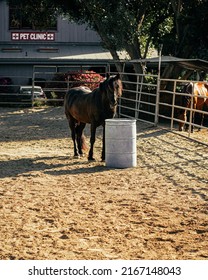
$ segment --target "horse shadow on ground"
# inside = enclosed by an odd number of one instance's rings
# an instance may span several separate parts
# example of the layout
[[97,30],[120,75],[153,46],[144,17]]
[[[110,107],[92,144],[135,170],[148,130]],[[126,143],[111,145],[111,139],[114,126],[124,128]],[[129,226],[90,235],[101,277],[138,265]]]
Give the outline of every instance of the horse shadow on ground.
[[[69,175],[85,173],[89,173],[102,172],[110,169],[104,165],[96,165],[90,166],[90,162],[81,160],[71,162],[69,157],[61,156],[59,157],[46,157],[28,158],[0,161],[0,179],[10,177],[14,177],[22,175],[30,177],[32,172],[40,171],[46,174],[57,176],[62,175]],[[51,160],[55,158],[58,161],[63,161],[63,163],[50,163],[50,159]],[[65,170],[66,167],[70,167]],[[73,166],[76,166],[74,169]],[[47,160],[49,161],[47,164]],[[85,165],[89,164],[89,166]]]
[[[51,175],[55,176],[68,175],[74,175],[88,173],[97,173],[104,172],[108,170],[112,170],[112,168],[107,167],[104,165],[100,165],[96,166],[93,166],[83,167],[67,170],[46,170],[45,173]],[[84,163],[85,165],[87,164],[85,163]]]

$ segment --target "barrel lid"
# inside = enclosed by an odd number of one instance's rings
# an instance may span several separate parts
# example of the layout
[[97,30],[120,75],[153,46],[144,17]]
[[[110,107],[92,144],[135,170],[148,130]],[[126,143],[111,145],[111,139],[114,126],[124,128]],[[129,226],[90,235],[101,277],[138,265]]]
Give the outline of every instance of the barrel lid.
[[125,125],[134,124],[136,123],[136,119],[120,118],[114,118],[110,119],[106,119],[105,122],[109,124],[116,125]]

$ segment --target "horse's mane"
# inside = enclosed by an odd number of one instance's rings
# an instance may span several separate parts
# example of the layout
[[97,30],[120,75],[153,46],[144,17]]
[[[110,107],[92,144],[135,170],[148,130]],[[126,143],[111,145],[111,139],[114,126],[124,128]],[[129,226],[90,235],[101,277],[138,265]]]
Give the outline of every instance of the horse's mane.
[[101,91],[107,91],[108,88],[113,88],[113,82],[118,80],[122,80],[120,78],[120,74],[115,75],[111,76],[108,73],[106,79],[102,82],[100,83],[99,87]]

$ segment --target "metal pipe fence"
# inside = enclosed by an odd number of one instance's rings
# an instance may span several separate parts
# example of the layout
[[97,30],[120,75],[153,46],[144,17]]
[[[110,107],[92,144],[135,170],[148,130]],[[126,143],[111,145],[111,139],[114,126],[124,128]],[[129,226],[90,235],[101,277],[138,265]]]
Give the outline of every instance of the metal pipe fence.
[[[172,130],[178,130],[178,126],[179,122],[183,123],[184,125],[188,125],[188,136],[191,137],[191,131],[192,126],[199,129],[208,129],[208,107],[201,110],[194,108],[193,104],[193,100],[195,96],[193,92],[191,93],[187,93],[183,92],[185,84],[192,82],[194,84],[199,81],[181,80],[165,79],[161,79],[161,84],[167,84],[165,89],[160,88],[159,93],[159,100],[158,105],[159,111],[158,116],[160,124],[165,123],[168,128]],[[198,124],[195,122],[193,122],[193,115],[198,115],[196,114],[204,115],[204,124]],[[184,108],[181,100],[185,97],[190,98],[190,107]],[[179,117],[181,110],[185,109],[186,111],[189,118],[183,121]],[[201,94],[199,98],[203,98],[208,101],[208,97]]]
[[146,74],[146,75],[131,73],[125,72],[121,73],[123,85],[124,88],[122,97],[120,99],[118,113],[120,117],[128,117],[133,118],[137,120],[141,120],[148,123],[154,123],[156,103],[157,83],[157,75],[150,75]]
[[[155,75],[137,75],[137,79],[133,82],[130,83],[123,80],[124,88],[124,92],[119,105],[119,116],[124,117],[130,117],[140,121],[146,122],[156,126],[157,125],[162,126],[168,129],[177,131],[179,122],[181,122],[188,125],[188,137],[191,137],[191,127],[193,126],[199,129],[208,129],[208,107],[203,110],[199,110],[193,107],[193,102],[194,94],[184,93],[183,91],[185,84],[192,82],[195,83],[199,81],[178,80],[170,79],[159,79],[159,77]],[[204,124],[199,124],[195,123],[192,118],[194,114],[204,114]],[[190,115],[189,119],[182,121],[179,117],[179,112],[182,110],[186,110],[188,115]],[[186,97],[191,98],[190,107],[186,108],[182,105],[182,98]],[[200,98],[205,98],[208,105],[208,97],[200,95]],[[131,89],[129,89],[129,84],[131,85]],[[144,81],[150,81],[149,83]],[[134,90],[132,87],[134,84]]]
[[[123,85],[123,94],[119,101],[118,112],[119,117],[124,117],[131,118],[151,124],[155,126],[159,125],[171,130],[178,130],[178,125],[179,121],[189,125],[188,134],[189,137],[191,133],[191,127],[193,124],[195,128],[203,128],[207,129],[208,125],[208,108],[201,110],[193,109],[193,101],[194,95],[183,92],[184,85],[189,82],[197,83],[197,81],[166,79],[161,78],[157,75],[143,74],[138,74],[126,72],[121,73]],[[106,65],[84,65],[46,66],[35,65],[33,71],[33,77],[11,77],[16,83],[5,85],[0,84],[0,106],[5,105],[19,105],[32,106],[37,102],[45,103],[51,105],[63,105],[64,95],[71,87],[82,84],[82,82],[68,79],[62,79],[67,72],[84,72],[85,70],[92,69],[96,72],[96,66],[99,70],[99,74],[104,77],[110,68]],[[180,110],[184,110],[181,101],[185,97],[191,98],[191,106],[185,109],[190,116],[190,120],[180,121],[178,113]],[[18,90],[21,85],[18,81],[24,81],[31,81],[32,93],[30,97],[19,94]],[[41,86],[46,94],[47,99],[38,98],[34,96],[34,86]],[[193,123],[192,118],[193,114],[203,114],[205,121],[203,125]],[[83,85],[89,85],[95,82],[85,81]],[[207,96],[201,96],[201,98],[207,98]],[[118,74],[116,73],[111,71],[111,74]]]
[[[39,104],[59,105],[63,105],[64,97],[66,93],[71,87],[83,85],[88,86],[98,85],[100,83],[93,81],[85,81],[83,84],[82,81],[71,80],[67,77],[67,73],[73,74],[80,73],[85,73],[86,71],[90,71],[99,74],[104,77],[108,66],[105,64],[85,65],[79,64],[81,65],[35,65],[33,68],[33,72],[32,77],[22,76],[10,76],[5,74],[5,77],[10,77],[9,84],[0,84],[0,106],[33,106]],[[47,98],[40,98],[35,95],[35,86],[40,86],[43,90]],[[30,94],[20,94],[20,90],[21,86],[31,86],[31,90]]]
[[33,80],[28,76],[13,76],[5,75],[5,77],[1,77],[0,80],[0,106],[18,106],[22,105],[27,106],[32,106],[32,102],[34,98],[33,93],[34,89],[33,88],[30,95],[29,95],[25,93],[21,93],[20,91],[20,87],[27,84],[29,87],[29,83],[32,86],[32,82],[31,83],[29,82]]

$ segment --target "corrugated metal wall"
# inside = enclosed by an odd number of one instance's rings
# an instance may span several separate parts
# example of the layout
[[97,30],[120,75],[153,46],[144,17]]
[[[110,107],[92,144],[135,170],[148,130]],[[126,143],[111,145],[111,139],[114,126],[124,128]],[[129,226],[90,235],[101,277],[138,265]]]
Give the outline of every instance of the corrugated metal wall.
[[86,25],[78,25],[74,23],[69,23],[68,20],[66,20],[59,18],[58,21],[58,28],[56,36],[56,42],[100,42],[100,39],[96,32],[95,32],[91,30],[87,29]]
[[0,4],[0,41],[9,41],[10,39],[10,32],[8,32],[9,20],[8,7],[5,1],[1,1]]

